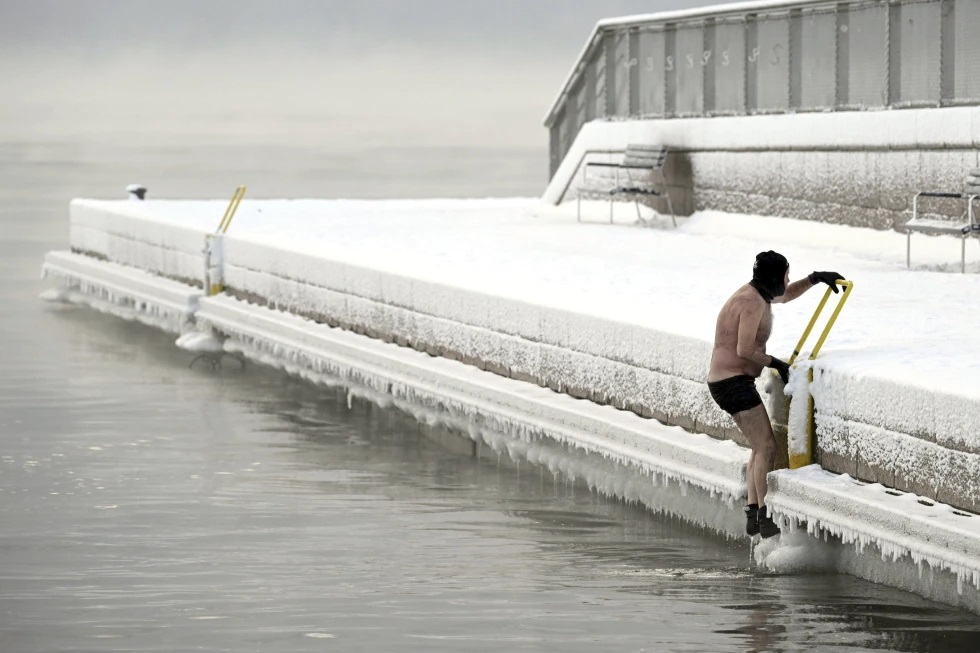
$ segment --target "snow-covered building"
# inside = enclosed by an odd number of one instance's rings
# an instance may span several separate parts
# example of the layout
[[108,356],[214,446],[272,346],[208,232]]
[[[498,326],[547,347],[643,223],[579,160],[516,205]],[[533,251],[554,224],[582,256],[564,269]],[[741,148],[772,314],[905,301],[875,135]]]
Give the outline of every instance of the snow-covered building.
[[[546,115],[545,125],[550,131],[551,181],[545,197],[554,203],[575,197],[587,161],[616,161],[628,144],[636,142],[662,144],[671,147],[665,171],[674,209],[685,216],[698,209],[773,215],[876,228],[898,228],[908,220],[912,197],[921,190],[961,192],[968,172],[980,167],[980,39],[980,4],[971,0],[870,1],[763,0],[681,11],[610,19],[597,23]],[[960,202],[929,207],[941,215],[963,211]],[[662,212],[667,205],[656,198],[649,203]]]

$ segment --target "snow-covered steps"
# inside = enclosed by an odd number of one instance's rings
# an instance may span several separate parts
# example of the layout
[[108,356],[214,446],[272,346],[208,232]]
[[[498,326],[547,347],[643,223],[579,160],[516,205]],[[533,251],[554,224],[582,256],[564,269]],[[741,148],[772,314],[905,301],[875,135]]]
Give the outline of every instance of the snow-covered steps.
[[[865,483],[849,476],[830,473],[815,465],[795,470],[781,470],[770,474],[767,502],[772,512],[790,533],[804,523],[808,534],[830,536],[863,555],[870,549],[878,551],[882,561],[911,569],[922,580],[924,565],[929,568],[929,585],[955,580],[955,592],[961,598],[936,597],[976,609],[980,604],[980,516],[962,511],[920,496],[891,489],[877,483]],[[941,592],[939,586],[923,589]]]
[[179,334],[192,319],[202,293],[201,289],[149,274],[139,269],[66,251],[54,251],[46,254],[42,270],[44,277],[59,279],[63,285],[56,298],[92,306],[100,310],[126,319],[135,320]]
[[[723,506],[726,513],[736,514],[731,506],[744,495],[744,471],[749,452],[733,443],[691,433],[628,412],[580,400],[528,383],[506,378],[452,360],[436,357],[276,311],[220,295],[201,299],[196,317],[199,327],[210,328],[226,336],[225,351],[243,354],[305,376],[367,390],[442,414],[445,421],[466,431],[475,439],[483,438],[481,431],[514,434],[528,442],[544,438],[588,451],[659,477],[663,482],[696,489],[716,498],[705,502]],[[726,514],[719,523],[704,524],[735,535],[741,527],[740,521]],[[705,516],[679,515],[703,522]]]

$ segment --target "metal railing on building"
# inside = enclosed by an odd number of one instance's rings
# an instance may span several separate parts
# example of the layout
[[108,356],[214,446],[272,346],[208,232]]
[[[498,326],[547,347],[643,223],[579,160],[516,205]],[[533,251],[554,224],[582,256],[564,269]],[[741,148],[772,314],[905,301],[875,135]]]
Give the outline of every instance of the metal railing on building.
[[599,22],[544,120],[550,131],[550,176],[554,174],[582,126],[590,120],[694,117],[980,104],[980,0],[847,0],[836,2],[813,0],[769,0],[703,9],[606,20]]

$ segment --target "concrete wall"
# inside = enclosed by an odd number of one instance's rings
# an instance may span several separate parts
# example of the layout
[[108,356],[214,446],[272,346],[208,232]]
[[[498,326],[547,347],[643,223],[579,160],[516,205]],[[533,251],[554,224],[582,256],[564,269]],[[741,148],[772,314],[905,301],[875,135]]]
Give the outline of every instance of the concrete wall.
[[[686,216],[699,209],[778,216],[881,229],[900,229],[911,216],[912,196],[923,190],[962,192],[966,175],[980,167],[980,109],[972,107],[941,109],[914,109],[900,111],[627,121],[619,122],[595,121],[585,125],[543,196],[555,204],[575,198],[586,161],[616,162],[629,143],[665,144],[672,148],[664,172],[675,213]],[[963,201],[932,201],[921,208],[939,215],[959,216],[965,210]],[[664,200],[649,202],[659,212],[667,211]]]
[[[698,210],[710,209],[736,213],[760,214],[879,229],[901,229],[910,216],[912,197],[921,190],[946,190],[958,192],[967,173],[976,167],[976,150],[947,148],[926,150],[882,149],[864,151],[821,149],[769,152],[679,152],[676,157],[687,161],[687,166],[675,166],[679,173],[674,182],[681,188],[686,180],[688,184],[682,196],[691,198],[684,206]],[[934,201],[922,208],[947,215],[961,215],[964,206],[962,202]]]
[[978,106],[980,97],[976,63],[980,58],[980,42],[974,37],[980,24],[980,4],[973,0],[760,0],[603,20],[595,27],[543,121],[550,133],[550,172],[555,172],[584,124],[593,119],[668,119],[737,115],[788,114],[804,112],[881,112],[912,107]]

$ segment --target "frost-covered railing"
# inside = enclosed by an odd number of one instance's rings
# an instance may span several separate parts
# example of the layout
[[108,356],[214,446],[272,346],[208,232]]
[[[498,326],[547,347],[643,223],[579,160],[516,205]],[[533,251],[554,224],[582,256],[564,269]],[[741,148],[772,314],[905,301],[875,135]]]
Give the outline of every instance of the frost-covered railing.
[[838,2],[811,0],[766,0],[732,5],[599,21],[544,120],[550,131],[550,171],[553,176],[582,126],[593,119],[664,118],[980,104],[980,3],[976,0],[845,0]]

